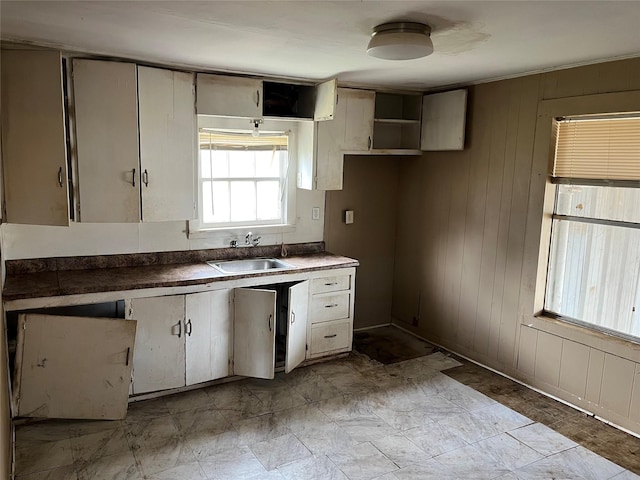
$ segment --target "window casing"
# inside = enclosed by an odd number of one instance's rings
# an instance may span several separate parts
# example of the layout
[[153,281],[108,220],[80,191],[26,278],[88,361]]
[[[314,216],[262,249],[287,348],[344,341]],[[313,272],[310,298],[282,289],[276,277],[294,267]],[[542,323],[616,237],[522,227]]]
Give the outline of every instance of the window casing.
[[[640,142],[617,130],[617,126],[630,123],[614,117],[597,119],[602,125],[593,124],[594,119],[588,117],[583,125],[575,125],[583,119],[558,121],[556,131],[556,153],[553,172],[556,189],[544,306],[545,312],[559,318],[640,342],[640,178],[636,178],[636,165],[640,163]],[[561,177],[557,172],[573,172],[579,178]],[[564,129],[565,122],[572,122],[571,131]],[[607,129],[613,135],[599,135]],[[581,126],[588,126],[589,132],[581,131]],[[581,164],[581,156],[590,158]],[[573,162],[567,167],[566,158]],[[586,142],[580,143],[581,134]]]

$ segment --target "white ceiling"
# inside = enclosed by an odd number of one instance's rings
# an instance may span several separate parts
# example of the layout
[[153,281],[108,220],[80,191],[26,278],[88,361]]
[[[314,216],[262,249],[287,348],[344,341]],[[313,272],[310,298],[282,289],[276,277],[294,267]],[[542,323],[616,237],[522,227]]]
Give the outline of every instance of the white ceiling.
[[[640,56],[640,1],[312,1],[38,1],[17,1],[1,0],[0,5],[0,35],[3,40],[27,42],[199,70],[213,70],[322,81],[336,76],[341,84],[425,90],[436,87],[474,83],[539,71],[618,58]],[[435,53],[426,58],[404,61],[391,61],[368,57],[365,52],[372,27],[381,23],[399,20],[424,22],[431,26]]]

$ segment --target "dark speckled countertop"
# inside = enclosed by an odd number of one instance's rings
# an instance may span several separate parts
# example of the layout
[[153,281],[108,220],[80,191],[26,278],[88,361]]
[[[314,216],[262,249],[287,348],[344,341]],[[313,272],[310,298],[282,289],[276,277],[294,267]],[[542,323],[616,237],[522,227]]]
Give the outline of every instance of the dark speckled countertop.
[[319,270],[359,266],[358,260],[332,254],[324,251],[324,244],[320,242],[312,244],[300,244],[287,246],[288,255],[285,260],[295,268],[273,272],[222,274],[204,261],[254,257],[281,257],[281,246],[271,247],[232,249],[219,249],[193,252],[184,252],[182,256],[177,252],[150,254],[117,255],[93,257],[71,257],[63,259],[43,259],[7,262],[7,275],[3,292],[3,301],[46,297],[151,288],[197,285],[219,281],[276,274],[283,275]]

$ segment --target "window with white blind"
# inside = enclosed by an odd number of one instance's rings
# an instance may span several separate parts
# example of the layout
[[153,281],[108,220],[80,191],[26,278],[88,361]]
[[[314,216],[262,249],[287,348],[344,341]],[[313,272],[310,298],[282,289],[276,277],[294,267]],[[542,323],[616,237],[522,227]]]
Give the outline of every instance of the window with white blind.
[[254,136],[251,131],[230,131],[208,128],[199,128],[199,135],[201,219],[201,225],[219,227],[226,226],[283,224],[285,222],[287,173],[289,164],[288,157],[288,132],[270,132]]
[[640,342],[640,115],[627,116],[591,116],[557,119],[555,123],[555,154],[552,175],[556,190],[545,298],[545,311],[559,318]]

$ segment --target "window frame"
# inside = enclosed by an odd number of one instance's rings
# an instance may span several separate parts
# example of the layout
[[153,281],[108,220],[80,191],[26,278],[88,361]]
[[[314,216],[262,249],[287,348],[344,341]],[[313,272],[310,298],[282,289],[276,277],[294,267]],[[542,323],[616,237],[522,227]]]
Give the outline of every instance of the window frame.
[[[198,135],[200,128],[204,128],[252,131],[255,120],[247,118],[223,117],[207,115],[197,115],[197,126],[195,139],[197,156],[196,161],[197,165],[194,183],[198,195],[197,200],[197,219],[188,222],[188,233],[190,238],[201,238],[199,237],[238,235],[254,227],[262,233],[268,234],[273,233],[281,234],[295,231],[296,211],[297,144],[298,136],[298,122],[290,119],[285,120],[267,119],[263,120],[259,127],[261,131],[288,131],[288,166],[285,180],[286,184],[284,193],[282,217],[281,223],[252,221],[244,222],[232,222],[224,224],[210,224],[202,222],[202,207],[203,203],[200,152]],[[246,177],[252,179],[257,177]]]
[[[640,91],[624,91],[562,98],[552,98],[539,101],[533,139],[533,158],[526,229],[527,233],[524,249],[522,283],[519,302],[522,313],[520,321],[521,326],[584,344],[593,348],[601,349],[640,361],[640,355],[633,354],[640,342],[627,339],[571,322],[558,319],[544,312],[544,302],[551,237],[551,227],[555,196],[555,185],[550,176],[553,166],[554,151],[553,124],[554,118],[587,115],[602,115],[632,113],[640,111]],[[635,346],[629,349],[630,343]]]

